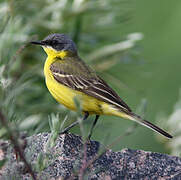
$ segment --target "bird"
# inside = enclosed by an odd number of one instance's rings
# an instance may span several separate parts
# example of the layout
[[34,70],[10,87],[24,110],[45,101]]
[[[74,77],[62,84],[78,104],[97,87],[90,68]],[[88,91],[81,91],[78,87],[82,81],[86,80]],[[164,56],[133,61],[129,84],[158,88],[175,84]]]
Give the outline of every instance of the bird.
[[[49,35],[42,40],[38,41],[32,41],[29,43],[43,47],[44,51],[46,52],[47,56],[44,66],[44,73],[46,85],[49,91],[54,98],[61,104],[73,111],[77,111],[77,107],[75,101],[75,97],[80,103],[81,107],[83,116],[83,120],[85,120],[91,115],[95,115],[95,118],[92,124],[88,137],[90,139],[94,128],[101,114],[102,115],[106,115],[117,116],[126,119],[134,121],[153,130],[154,131],[159,133],[168,138],[172,138],[172,135],[171,135],[157,126],[135,114],[131,109],[120,97],[102,78],[97,75],[95,71],[86,64],[79,56],[78,51],[76,45],[73,41],[68,35],[64,34],[55,33]],[[79,122],[76,121],[63,130],[62,133],[66,133]]]

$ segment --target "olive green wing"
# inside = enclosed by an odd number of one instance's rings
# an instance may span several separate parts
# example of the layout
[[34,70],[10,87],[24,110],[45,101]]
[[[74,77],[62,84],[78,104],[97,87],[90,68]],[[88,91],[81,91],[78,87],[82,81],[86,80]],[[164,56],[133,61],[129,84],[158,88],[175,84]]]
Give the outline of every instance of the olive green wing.
[[120,109],[120,110],[127,111],[131,112],[131,110],[128,106],[116,93],[113,89],[108,86],[106,82],[96,75],[96,73],[91,69],[82,61],[79,59],[73,59],[69,58],[65,60],[58,60],[51,64],[50,69],[55,79],[58,82],[70,88],[84,93],[95,98],[96,98],[101,101],[114,105]]

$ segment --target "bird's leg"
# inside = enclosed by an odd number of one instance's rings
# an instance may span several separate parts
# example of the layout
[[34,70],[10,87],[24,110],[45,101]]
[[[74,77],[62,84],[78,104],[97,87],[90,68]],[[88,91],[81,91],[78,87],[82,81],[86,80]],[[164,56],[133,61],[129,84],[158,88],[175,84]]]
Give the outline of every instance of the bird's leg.
[[[79,123],[79,120],[75,122],[70,125],[63,130],[60,134],[65,134],[66,133],[73,127]],[[85,114],[83,118],[83,121],[87,119],[89,115],[88,111],[87,113],[86,111]]]
[[92,135],[93,130],[96,124],[99,117],[99,115],[96,115],[96,117],[94,121],[88,136],[89,141]]

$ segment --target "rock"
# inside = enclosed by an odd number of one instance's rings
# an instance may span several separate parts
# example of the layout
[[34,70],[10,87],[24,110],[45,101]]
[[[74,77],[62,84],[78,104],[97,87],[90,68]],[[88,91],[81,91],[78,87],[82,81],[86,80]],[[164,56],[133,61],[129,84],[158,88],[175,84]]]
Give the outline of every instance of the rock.
[[[50,135],[49,133],[41,133],[43,134],[34,135],[30,137],[26,138],[27,144],[24,153],[26,158],[32,166],[37,179],[52,179],[50,180],[59,179],[89,179],[94,180],[98,179],[103,180],[135,179],[158,180],[173,179],[177,180],[181,179],[181,158],[153,152],[147,152],[140,150],[136,150],[124,149],[118,152],[113,152],[110,148],[101,153],[102,150],[105,150],[103,145],[95,141],[90,141],[85,144],[80,136],[68,133],[68,134],[59,135],[55,143],[55,146],[51,148],[47,146]],[[31,177],[22,161],[16,159],[15,153],[12,147],[6,148],[3,148],[0,142],[0,157],[2,160],[2,157],[7,160],[0,172],[0,179],[31,179]],[[7,141],[5,146],[7,147]]]

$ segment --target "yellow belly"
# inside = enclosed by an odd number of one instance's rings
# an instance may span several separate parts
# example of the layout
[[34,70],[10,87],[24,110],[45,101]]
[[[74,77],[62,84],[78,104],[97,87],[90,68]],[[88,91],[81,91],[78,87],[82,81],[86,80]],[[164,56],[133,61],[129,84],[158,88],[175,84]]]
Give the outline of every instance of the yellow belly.
[[74,90],[63,85],[56,81],[53,76],[50,70],[51,58],[47,58],[46,63],[45,61],[44,71],[46,82],[47,87],[50,92],[55,99],[60,103],[67,107],[69,109],[76,111],[75,98],[77,98],[81,105],[83,111],[86,111],[90,113],[91,114],[103,114],[102,109],[102,107],[107,105],[108,107],[108,104],[100,101],[93,97],[87,95],[79,91]]
[[78,99],[84,112],[88,112],[89,114],[106,115],[112,115],[121,117],[126,119],[130,119],[130,116],[124,113],[119,111],[118,109],[114,107],[110,104],[100,101],[93,97],[87,95],[81,92],[74,90],[71,89],[59,83],[54,79],[52,80],[46,81],[47,86],[50,92],[55,99],[61,104],[62,104],[71,110],[76,111],[76,106],[74,100],[75,96]]
[[105,103],[100,101],[81,92],[74,90],[71,89],[63,85],[62,85],[55,80],[51,80],[51,81],[46,79],[46,84],[49,90],[52,95],[57,101],[65,106],[69,109],[76,111],[75,98],[78,99],[79,103],[80,103],[83,110],[88,112],[91,114],[100,114],[104,113],[102,111],[103,104],[107,104]]
[[81,105],[82,110],[85,112],[89,112],[89,114],[95,114],[102,115],[100,114],[109,115],[113,115],[129,119],[128,115],[122,112],[121,112],[116,108],[112,106],[112,105],[99,100],[91,96],[89,96],[79,91],[74,90],[63,85],[56,81],[53,76],[49,68],[52,62],[51,63],[51,58],[47,58],[46,63],[45,61],[44,71],[46,82],[47,87],[52,95],[57,101],[65,106],[69,109],[75,111],[76,111],[75,98],[77,98]]

